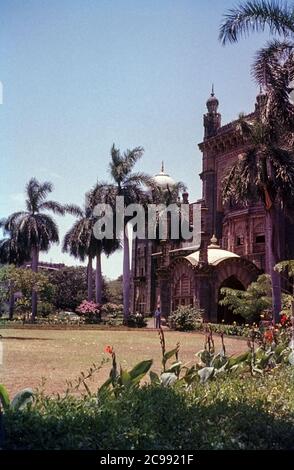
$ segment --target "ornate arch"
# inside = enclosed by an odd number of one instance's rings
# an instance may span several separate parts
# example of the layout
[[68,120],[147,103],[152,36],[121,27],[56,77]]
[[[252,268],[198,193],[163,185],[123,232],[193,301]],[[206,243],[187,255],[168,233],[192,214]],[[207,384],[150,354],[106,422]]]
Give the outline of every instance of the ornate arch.
[[171,287],[171,311],[175,310],[180,305],[194,306],[196,302],[195,289],[195,274],[192,266],[187,260],[183,259],[178,259],[171,264],[169,268]]
[[250,283],[255,281],[261,272],[255,264],[244,258],[230,258],[219,263],[216,267],[215,297],[217,303],[218,301],[219,290],[221,286],[227,279],[231,277],[235,277],[244,287],[246,289]]

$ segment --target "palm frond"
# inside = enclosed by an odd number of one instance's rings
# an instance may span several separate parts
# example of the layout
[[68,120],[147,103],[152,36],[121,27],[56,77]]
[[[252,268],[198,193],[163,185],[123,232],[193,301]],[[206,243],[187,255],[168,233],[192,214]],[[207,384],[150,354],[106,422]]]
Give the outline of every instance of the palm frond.
[[219,39],[223,45],[237,42],[239,38],[246,37],[252,32],[262,32],[268,27],[271,34],[275,34],[286,37],[294,35],[294,9],[286,4],[278,1],[255,0],[253,1],[247,1],[235,8],[230,9],[224,16],[220,28]]
[[24,217],[28,216],[28,212],[23,211],[19,211],[12,214],[6,219],[2,221],[4,230],[10,231],[8,232],[14,231],[17,226],[21,221]]
[[265,47],[257,51],[252,69],[252,73],[258,84],[266,88],[274,79],[274,86],[276,83],[276,79],[279,74],[280,70],[289,59],[293,62],[294,43],[289,41],[282,41],[274,39],[268,42]]
[[124,186],[132,185],[136,185],[150,187],[153,183],[153,178],[146,174],[147,173],[140,172],[136,172],[138,173],[131,173],[124,181]]
[[134,166],[137,162],[142,156],[144,152],[144,151],[143,147],[135,147],[133,150],[127,149],[124,153],[123,157],[124,169],[126,175],[130,173]]
[[27,197],[26,202],[27,210],[30,212],[38,212],[39,206],[47,197],[48,193],[52,192],[53,188],[52,183],[48,182],[41,183],[35,178],[31,178],[26,187],[26,191]]
[[115,185],[104,182],[97,182],[95,186],[86,194],[86,206],[93,209],[97,204],[102,203],[109,204],[114,207],[115,203],[115,198],[117,194],[117,189]]
[[277,147],[270,147],[268,150],[268,157],[271,163],[272,169],[272,186],[275,193],[279,200],[283,205],[285,207],[293,207],[294,193],[294,157],[293,152]]
[[68,214],[78,217],[83,217],[84,213],[83,209],[78,206],[74,204],[67,204],[62,207],[64,207],[64,211]]
[[132,170],[136,162],[140,159],[143,154],[144,149],[141,147],[137,147],[131,150],[128,150],[124,152],[123,156],[121,156],[120,150],[116,148],[113,143],[113,146],[111,152],[110,173],[115,182],[119,185],[123,184],[122,183]]
[[46,201],[39,204],[38,209],[39,211],[46,210],[52,211],[54,213],[60,215],[64,215],[65,213],[65,207],[61,204],[57,202],[53,201]]
[[237,161],[233,164],[228,173],[223,180],[222,185],[222,198],[224,203],[234,207],[236,205],[245,206],[250,202],[257,200],[257,196],[258,187],[257,182],[258,178],[256,149],[250,148],[243,154],[239,156]]
[[64,238],[63,245],[63,251],[68,253],[84,262],[85,256],[90,256],[94,257],[102,248],[101,244],[101,240],[97,240],[94,236],[93,229],[96,219],[92,215],[91,211],[88,216],[86,213],[85,215],[74,223],[72,227],[66,234]]
[[51,182],[47,181],[46,181],[42,183],[39,183],[38,181],[38,192],[37,190],[38,200],[39,204],[46,199],[47,195],[53,191],[53,185]]

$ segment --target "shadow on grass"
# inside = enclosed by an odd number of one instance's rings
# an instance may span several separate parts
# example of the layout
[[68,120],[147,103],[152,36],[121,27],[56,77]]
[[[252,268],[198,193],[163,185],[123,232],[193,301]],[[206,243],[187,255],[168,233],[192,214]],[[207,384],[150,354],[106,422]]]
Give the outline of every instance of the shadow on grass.
[[0,339],[3,340],[19,340],[24,341],[28,340],[43,341],[50,341],[54,339],[55,338],[48,338],[30,337],[23,337],[5,336],[1,336],[0,334]]

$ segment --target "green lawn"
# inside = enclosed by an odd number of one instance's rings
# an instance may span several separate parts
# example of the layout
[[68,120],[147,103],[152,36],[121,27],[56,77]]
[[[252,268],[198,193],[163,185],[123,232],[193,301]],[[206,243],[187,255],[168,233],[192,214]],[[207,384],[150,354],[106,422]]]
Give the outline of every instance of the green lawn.
[[[42,382],[42,378],[46,378],[45,389],[46,393],[63,392],[66,387],[66,380],[73,380],[82,371],[86,371],[93,363],[99,363],[104,354],[104,349],[106,345],[114,346],[119,362],[124,367],[130,367],[142,359],[154,358],[153,370],[160,371],[161,351],[157,332],[149,330],[124,330],[120,331],[108,330],[69,330],[19,329],[1,329],[3,348],[3,363],[0,367],[0,382],[5,384],[11,394],[25,387],[39,387]],[[184,333],[168,331],[165,333],[167,349],[173,348],[178,341],[181,345],[180,358],[184,363],[195,361],[195,353],[203,348],[204,336],[199,333]],[[225,341],[228,354],[234,354],[239,353],[247,349],[246,341],[228,337]],[[107,364],[95,378],[95,382],[90,386],[93,390],[107,378],[109,373],[109,368]],[[220,348],[220,339],[215,335],[216,349]]]

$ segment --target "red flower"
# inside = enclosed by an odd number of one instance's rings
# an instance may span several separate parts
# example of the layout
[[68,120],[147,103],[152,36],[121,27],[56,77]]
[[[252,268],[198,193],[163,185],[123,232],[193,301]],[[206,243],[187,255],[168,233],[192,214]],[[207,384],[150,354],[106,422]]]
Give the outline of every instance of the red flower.
[[113,347],[108,345],[109,346],[106,346],[104,351],[109,354],[113,354]]
[[271,342],[269,343],[273,342],[274,338],[274,336],[273,331],[269,330],[267,330],[264,334],[264,338],[266,342]]
[[281,317],[280,322],[282,326],[285,326],[288,321],[288,318],[284,313]]

